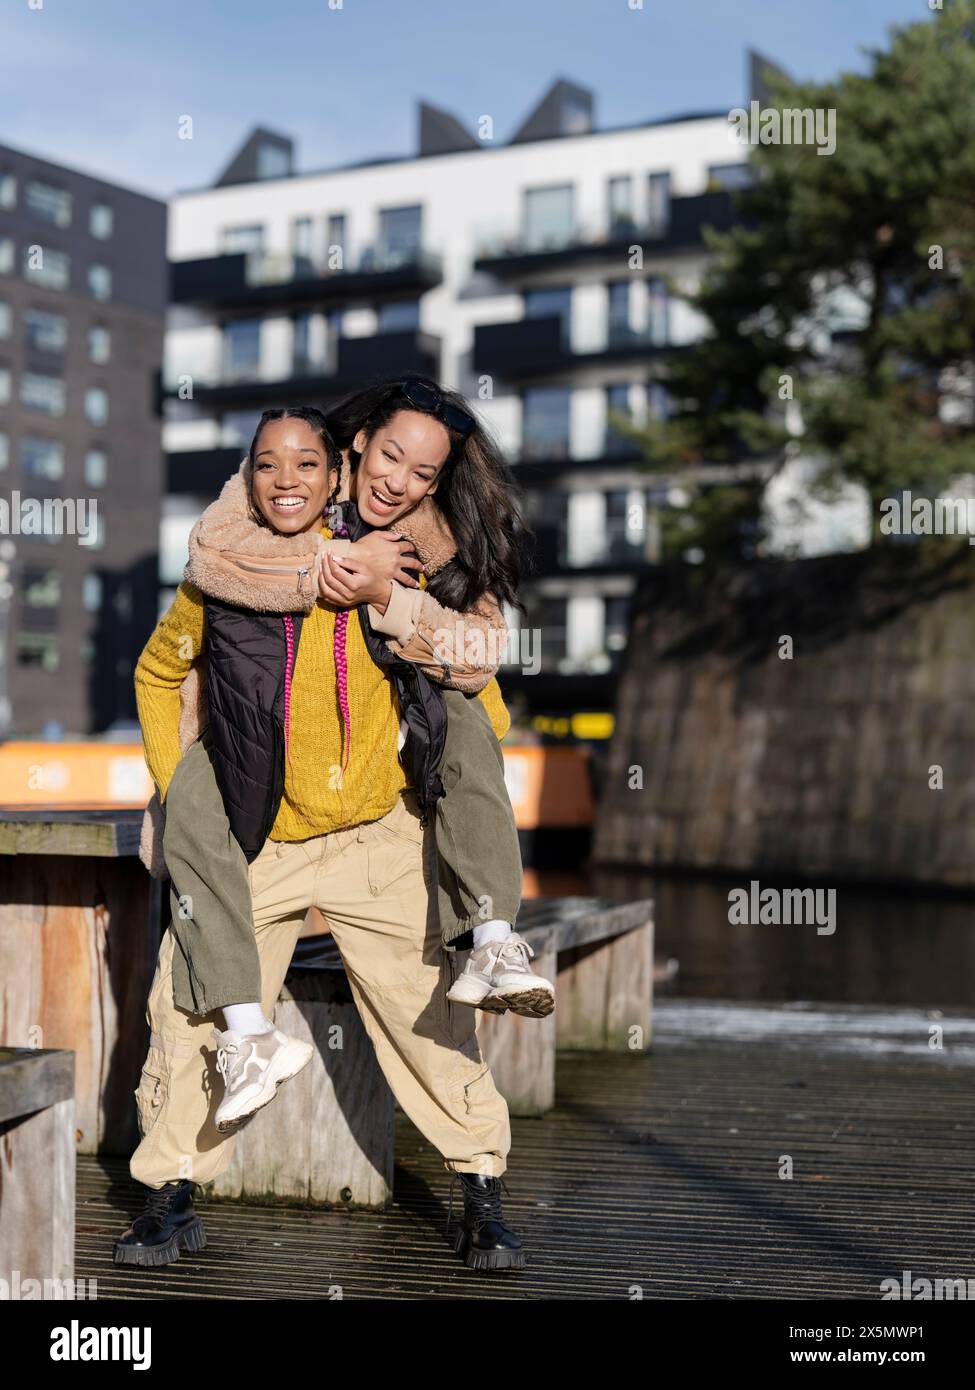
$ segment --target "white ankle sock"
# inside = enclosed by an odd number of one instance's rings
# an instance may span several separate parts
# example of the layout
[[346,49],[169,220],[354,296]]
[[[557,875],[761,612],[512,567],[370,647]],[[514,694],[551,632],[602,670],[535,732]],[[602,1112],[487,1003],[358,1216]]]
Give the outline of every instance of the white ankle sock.
[[273,1031],[275,1025],[265,1017],[260,1002],[249,1002],[223,1006],[225,1029],[241,1034],[255,1034]]
[[511,924],[500,919],[493,919],[487,922],[479,924],[473,928],[473,949],[477,950],[489,941],[502,941],[510,935],[513,929]]

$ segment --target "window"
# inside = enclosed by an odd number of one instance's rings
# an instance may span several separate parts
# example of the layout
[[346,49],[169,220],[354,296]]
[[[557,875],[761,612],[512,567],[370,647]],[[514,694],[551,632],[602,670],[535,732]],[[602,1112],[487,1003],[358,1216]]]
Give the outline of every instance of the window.
[[28,347],[36,352],[57,353],[64,353],[67,347],[68,327],[68,320],[66,316],[41,310],[29,309],[24,314]]
[[649,384],[648,391],[648,406],[651,419],[665,422],[670,416],[672,411],[672,399],[670,391],[663,383],[655,381]]
[[102,265],[92,264],[88,270],[88,283],[89,291],[94,298],[103,301],[110,299],[112,291],[112,275],[110,269]]
[[23,473],[28,477],[52,480],[61,479],[64,474],[64,446],[58,442],[35,436],[24,436],[21,443],[21,465]]
[[610,283],[608,287],[608,344],[612,346],[626,341],[630,336],[630,282],[625,280]]
[[100,387],[89,387],[85,393],[85,414],[90,423],[100,426],[106,424],[108,419],[108,410],[109,404],[107,391]]
[[258,179],[269,179],[286,177],[290,172],[290,153],[288,149],[275,143],[264,141],[258,145],[256,153],[256,175]]
[[10,305],[4,301],[0,301],[0,339],[6,339],[11,336],[13,317]]
[[747,162],[710,165],[707,171],[709,191],[714,190],[733,190],[749,187],[753,181],[753,174],[751,165]]
[[103,326],[93,325],[88,330],[89,359],[91,363],[102,365],[107,363],[110,359],[111,347],[110,331]]
[[58,670],[60,646],[59,639],[55,634],[22,631],[17,634],[17,661],[19,665],[52,672]]
[[648,215],[647,222],[649,236],[663,237],[669,228],[670,220],[670,172],[649,174],[648,185]]
[[635,453],[635,447],[626,437],[615,429],[612,422],[612,414],[631,417],[630,402],[630,387],[628,383],[610,384],[606,390],[607,423],[604,442],[604,452],[608,455],[615,456]]
[[567,458],[569,453],[571,388],[566,387],[540,387],[525,391],[523,401],[523,431],[521,455],[523,459],[554,458]]
[[16,258],[14,239],[5,236],[0,238],[0,274],[12,274]]
[[645,529],[645,510],[641,493],[622,489],[608,491],[605,498],[606,514],[606,535],[608,558],[611,563],[631,561],[640,557]]
[[551,187],[525,190],[524,201],[524,238],[528,250],[555,249],[568,244],[572,238],[574,227],[574,189],[571,184]]
[[552,670],[566,654],[568,607],[567,598],[563,596],[552,597],[546,596],[537,599],[532,607],[531,615],[532,619],[531,626],[539,629],[541,635],[540,642],[540,655],[543,669]]
[[12,376],[10,368],[0,363],[0,405],[8,404],[11,398]]
[[670,302],[666,282],[658,277],[652,277],[647,281],[648,303],[647,327],[651,343],[656,346],[665,346],[669,342],[670,326]]
[[542,318],[556,316],[561,319],[561,331],[563,339],[567,339],[570,332],[572,300],[572,290],[570,286],[529,290],[524,293],[524,314],[526,318]]
[[0,209],[8,210],[16,207],[17,195],[17,184],[16,177],[9,173],[0,173]]
[[261,355],[261,319],[242,319],[225,322],[223,335],[224,357],[224,379],[228,382],[259,378]]
[[329,215],[327,226],[327,253],[330,269],[341,269],[344,264],[344,260],[346,237],[346,218],[344,214]]
[[255,410],[227,411],[221,418],[221,445],[225,447],[234,447],[249,448],[261,413]]
[[260,225],[247,225],[249,226],[225,227],[222,234],[222,250],[224,254],[249,253],[262,253],[264,249],[264,227]]
[[526,290],[524,294],[524,311],[527,318],[545,317],[557,314],[567,316],[571,309],[571,286],[560,286]]
[[9,466],[10,454],[10,448],[9,437],[6,432],[0,431],[0,471],[4,470]]
[[378,313],[378,333],[384,333],[400,331],[419,330],[420,324],[420,308],[418,300],[386,302],[380,305]]
[[82,583],[82,605],[85,611],[96,612],[100,609],[102,602],[102,591],[103,587],[101,576],[96,573],[89,573],[84,576]]
[[415,260],[420,250],[422,210],[420,205],[380,210],[380,260],[382,265],[396,265]]
[[626,647],[629,625],[630,596],[611,596],[604,599],[605,608],[604,629],[606,649],[611,652],[622,650]]
[[70,275],[70,259],[67,254],[37,245],[24,247],[24,258],[23,271],[25,279],[47,288],[63,290],[68,288]]
[[65,228],[70,225],[72,201],[71,194],[64,190],[37,180],[27,182],[25,189],[25,205],[34,216],[58,228]]
[[570,94],[563,97],[561,105],[560,135],[576,135],[589,133],[592,128],[592,114],[591,103],[583,98]]
[[107,477],[107,455],[102,449],[92,448],[86,451],[84,462],[84,482],[91,487],[99,487],[105,484]]
[[35,409],[53,417],[58,417],[64,415],[66,394],[64,381],[59,378],[40,373],[24,372],[20,380],[20,401],[26,407]]
[[28,607],[43,608],[57,607],[62,599],[61,574],[55,570],[47,570],[25,569],[22,576],[23,601]]
[[306,216],[293,219],[292,224],[292,251],[295,257],[311,259],[313,255],[313,221],[311,217]]
[[111,206],[103,203],[96,203],[91,206],[89,217],[89,231],[92,236],[100,240],[107,240],[112,237],[114,229],[114,211]]
[[608,179],[608,220],[610,237],[623,235],[633,227],[632,206],[632,180],[628,175]]

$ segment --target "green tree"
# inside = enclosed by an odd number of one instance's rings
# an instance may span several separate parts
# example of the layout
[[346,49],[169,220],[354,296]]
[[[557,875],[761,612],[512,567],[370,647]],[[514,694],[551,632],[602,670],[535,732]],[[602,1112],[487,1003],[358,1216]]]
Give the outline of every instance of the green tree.
[[[791,451],[783,404],[791,391],[801,408],[803,452],[825,458],[816,492],[827,497],[841,483],[857,482],[869,492],[876,526],[880,499],[906,488],[931,494],[973,468],[975,357],[975,0],[945,0],[945,9],[920,22],[892,30],[887,51],[873,50],[868,75],[844,73],[832,84],[771,81],[774,107],[835,111],[836,151],[819,155],[814,143],[751,145],[754,184],[735,195],[740,221],[729,233],[704,233],[714,257],[690,303],[708,318],[711,331],[701,341],[667,355],[663,368],[676,408],[672,418],[635,433],[651,467],[668,472],[763,457],[779,468]],[[759,515],[761,486],[729,480],[729,487],[700,491],[690,512],[694,534],[716,560]],[[838,317],[857,327],[837,333]]]

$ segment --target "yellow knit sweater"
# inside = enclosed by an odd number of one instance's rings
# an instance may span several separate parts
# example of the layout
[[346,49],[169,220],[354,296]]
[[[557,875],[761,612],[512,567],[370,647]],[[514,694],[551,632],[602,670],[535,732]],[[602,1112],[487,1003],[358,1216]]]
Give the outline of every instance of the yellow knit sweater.
[[[297,841],[383,817],[410,782],[399,760],[397,745],[400,715],[393,686],[369,655],[358,621],[348,622],[346,655],[352,739],[351,752],[345,771],[341,772],[343,725],[338,702],[333,643],[335,610],[319,600],[304,619],[292,678],[289,746],[290,762],[286,762],[283,797],[270,835],[273,840]],[[141,653],[135,672],[135,690],[147,765],[163,800],[181,754],[179,744],[180,686],[204,642],[204,597],[197,587],[185,581]],[[498,739],[510,728],[510,718],[494,678],[480,694]]]

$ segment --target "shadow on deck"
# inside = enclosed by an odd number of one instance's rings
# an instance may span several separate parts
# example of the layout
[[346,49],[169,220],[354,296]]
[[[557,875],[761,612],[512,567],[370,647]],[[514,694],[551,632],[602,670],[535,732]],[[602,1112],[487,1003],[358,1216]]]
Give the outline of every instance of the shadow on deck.
[[[142,1189],[130,1181],[126,1161],[79,1157],[76,1275],[97,1279],[98,1296],[128,1299],[515,1298],[546,1299],[729,1298],[879,1299],[882,1279],[974,1277],[971,1160],[975,1130],[972,1095],[975,1020],[945,1018],[945,1051],[928,1052],[925,1016],[920,1011],[759,1009],[663,999],[654,1008],[654,1045],[651,1054],[559,1054],[556,1107],[541,1119],[513,1119],[504,1213],[527,1244],[527,1269],[486,1275],[466,1269],[443,1236],[450,1180],[437,1154],[399,1112],[394,1201],[382,1214],[199,1202],[210,1242],[206,1250],[159,1271],[113,1265],[112,1242],[142,1205]],[[786,1155],[793,1161],[792,1179],[779,1177]],[[454,1212],[463,1200],[455,1183]]]

